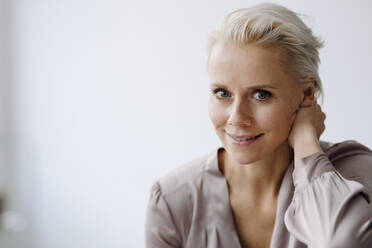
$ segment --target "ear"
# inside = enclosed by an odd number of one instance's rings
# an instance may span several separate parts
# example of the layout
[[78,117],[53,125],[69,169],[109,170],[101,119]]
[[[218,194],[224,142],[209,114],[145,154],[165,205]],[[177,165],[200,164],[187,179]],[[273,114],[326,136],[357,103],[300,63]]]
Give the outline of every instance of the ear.
[[316,84],[315,78],[310,77],[308,82],[305,83],[302,88],[302,94],[301,107],[308,107],[313,106],[316,100],[315,99],[315,82]]

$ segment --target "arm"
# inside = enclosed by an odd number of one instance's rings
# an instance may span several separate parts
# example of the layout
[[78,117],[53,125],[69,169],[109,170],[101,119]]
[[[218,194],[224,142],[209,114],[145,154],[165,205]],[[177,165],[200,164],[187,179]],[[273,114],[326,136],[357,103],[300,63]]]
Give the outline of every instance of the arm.
[[149,202],[147,210],[146,223],[145,228],[145,232],[146,248],[171,248],[182,247],[174,222],[173,218],[169,209],[168,203],[162,195],[159,183],[155,183],[152,188]]
[[[293,199],[285,215],[285,223],[288,229],[297,239],[311,247],[327,247],[331,248],[336,247],[340,248],[357,247],[372,247],[372,206],[369,201],[370,196],[370,190],[357,181],[347,179],[337,172],[327,156],[324,152],[318,152],[295,161],[295,169],[293,173],[293,177],[295,186],[295,191]],[[356,155],[337,163],[343,163],[343,166],[348,167],[352,166],[357,163],[364,163],[365,166],[372,168],[372,155],[365,154],[363,155]],[[364,176],[371,178],[370,174]]]
[[[336,160],[344,168],[354,168],[351,172],[362,175],[350,176],[354,180],[348,180],[335,170],[335,166],[331,162],[328,157],[322,150],[319,144],[319,137],[323,131],[325,115],[321,110],[319,105],[314,101],[313,96],[305,96],[296,116],[288,141],[294,150],[295,167],[293,175],[295,190],[293,199],[285,215],[285,223],[289,231],[299,240],[311,247],[343,248],[356,247],[372,247],[372,206],[369,201],[371,189],[366,187],[366,181],[372,181],[372,153],[356,154]],[[358,170],[358,166],[363,166],[370,172],[363,174]]]

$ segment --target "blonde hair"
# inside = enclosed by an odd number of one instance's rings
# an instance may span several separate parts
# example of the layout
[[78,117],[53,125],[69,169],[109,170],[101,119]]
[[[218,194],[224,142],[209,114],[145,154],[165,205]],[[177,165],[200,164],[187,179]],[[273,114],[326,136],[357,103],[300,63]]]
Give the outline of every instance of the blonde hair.
[[207,44],[208,61],[214,45],[219,41],[236,43],[240,45],[252,44],[267,45],[274,45],[284,49],[290,57],[293,65],[293,71],[299,80],[303,80],[309,78],[314,78],[314,84],[316,96],[323,96],[322,84],[318,72],[318,65],[320,62],[318,50],[323,46],[323,43],[318,37],[314,36],[311,29],[299,18],[297,14],[282,6],[270,3],[263,3],[248,8],[244,8],[236,10],[227,15],[221,28],[210,33]]

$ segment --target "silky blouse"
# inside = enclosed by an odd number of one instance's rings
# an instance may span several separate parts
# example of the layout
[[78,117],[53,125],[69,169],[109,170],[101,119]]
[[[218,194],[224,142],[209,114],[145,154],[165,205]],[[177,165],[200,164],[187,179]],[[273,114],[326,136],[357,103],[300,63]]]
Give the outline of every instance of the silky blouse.
[[[372,151],[356,141],[346,141],[336,144],[320,141],[322,151],[310,155],[289,164],[282,179],[277,202],[277,207],[274,227],[271,239],[270,248],[300,248],[304,247],[323,248],[341,248],[372,247],[372,205],[370,201],[372,189]],[[223,148],[219,147],[212,152],[199,157],[175,169],[163,177],[155,181],[151,189],[147,210],[145,229],[146,248],[199,248],[240,248],[241,246],[230,205],[227,181],[218,166],[218,150]]]

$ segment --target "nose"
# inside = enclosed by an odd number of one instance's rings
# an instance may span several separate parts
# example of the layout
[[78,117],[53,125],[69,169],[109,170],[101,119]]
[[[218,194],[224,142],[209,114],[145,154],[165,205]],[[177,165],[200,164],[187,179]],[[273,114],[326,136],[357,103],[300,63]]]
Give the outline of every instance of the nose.
[[236,99],[232,105],[230,115],[227,123],[228,125],[244,127],[250,127],[252,124],[252,110],[249,102],[243,99]]

